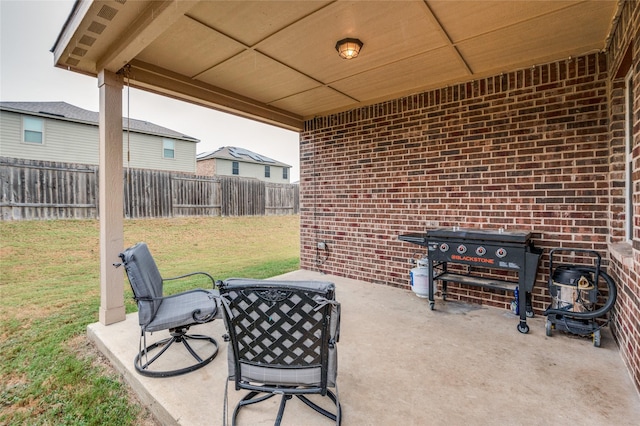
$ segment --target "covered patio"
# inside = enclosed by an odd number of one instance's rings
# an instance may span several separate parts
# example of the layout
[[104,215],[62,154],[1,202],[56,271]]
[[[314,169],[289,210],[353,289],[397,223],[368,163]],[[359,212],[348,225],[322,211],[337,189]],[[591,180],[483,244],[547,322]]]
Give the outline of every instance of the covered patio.
[[[609,1],[374,1],[245,2],[241,1],[77,1],[52,51],[56,66],[97,77],[100,100],[100,323],[89,329],[106,351],[131,360],[134,348],[118,349],[118,338],[137,329],[125,311],[123,273],[111,267],[123,247],[122,194],[117,190],[123,178],[122,89],[126,85],[300,132],[301,180],[301,274],[325,274],[334,277],[345,302],[345,330],[340,372],[346,415],[354,423],[394,424],[400,415],[415,422],[541,423],[558,420],[624,424],[638,418],[640,379],[640,126],[640,77],[640,3]],[[400,234],[451,226],[488,229],[523,229],[532,233],[536,246],[544,250],[532,297],[536,315],[529,334],[517,334],[508,306],[513,295],[450,285],[448,307],[431,312],[408,291],[408,261],[416,250],[397,240]],[[600,351],[580,339],[544,337],[541,314],[551,299],[544,286],[549,272],[549,250],[556,247],[596,250],[619,287],[618,301],[611,312],[611,326]],[[357,58],[344,60],[336,52],[342,39],[358,39],[363,47]],[[171,386],[132,377],[126,361],[121,371],[138,389],[160,387],[173,394]],[[185,380],[225,374],[219,360]],[[214,411],[221,405],[205,385],[193,389]],[[168,407],[183,395],[148,398]],[[457,305],[455,299],[477,305]],[[178,423],[188,415],[177,412]]]
[[[604,329],[602,346],[595,349],[590,339],[577,338],[561,333],[546,338],[543,317],[528,319],[532,330],[528,335],[519,334],[514,327],[518,318],[509,311],[458,302],[437,302],[435,311],[430,310],[426,300],[415,296],[413,292],[315,272],[298,270],[277,278],[288,280],[327,280],[336,283],[336,295],[342,306],[341,332],[338,347],[338,387],[345,425],[476,425],[499,424],[534,425],[564,424],[633,426],[640,417],[640,401],[608,328]],[[225,331],[222,319],[195,327],[193,331],[211,335],[220,343],[220,353],[209,365],[186,375],[160,379],[140,376],[133,368],[133,359],[137,352],[138,322],[135,312],[124,321],[108,326],[97,323],[89,326],[88,334],[163,425],[186,425],[193,426],[222,424],[225,381],[227,373],[226,344],[221,337]],[[287,404],[282,425],[326,425],[332,423],[295,399]],[[276,401],[242,411],[239,424],[271,424],[277,410]],[[229,385],[229,410],[244,393],[235,391],[232,381]],[[167,333],[155,333],[152,338],[159,339]]]

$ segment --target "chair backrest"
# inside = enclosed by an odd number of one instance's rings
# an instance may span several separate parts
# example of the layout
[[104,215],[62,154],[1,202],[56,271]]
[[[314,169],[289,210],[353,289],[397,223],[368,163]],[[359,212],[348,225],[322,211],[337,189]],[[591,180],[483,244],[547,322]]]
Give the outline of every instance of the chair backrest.
[[228,279],[220,286],[221,298],[225,306],[224,313],[230,338],[229,353],[229,377],[235,379],[237,389],[243,388],[242,383],[257,382],[274,386],[316,386],[321,394],[326,392],[326,388],[335,386],[337,371],[337,350],[335,344],[339,336],[339,305],[335,300],[335,287],[333,283],[312,281],[281,281],[238,279]]
[[141,326],[148,324],[154,317],[162,301],[160,298],[163,296],[162,283],[162,278],[155,262],[145,242],[141,242],[125,250],[119,255],[122,260],[136,301],[138,305],[139,322]]

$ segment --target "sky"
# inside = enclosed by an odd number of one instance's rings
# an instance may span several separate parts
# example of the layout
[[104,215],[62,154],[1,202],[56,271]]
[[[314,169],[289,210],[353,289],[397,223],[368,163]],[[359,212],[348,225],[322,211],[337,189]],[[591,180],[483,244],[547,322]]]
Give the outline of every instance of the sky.
[[[51,50],[74,4],[74,0],[0,0],[0,101],[62,101],[90,111],[99,111],[99,97],[97,79],[55,67]],[[125,87],[123,91],[123,115],[153,123],[201,140],[196,149],[198,153],[215,150],[223,146],[234,146],[248,149],[292,166],[290,178],[291,183],[299,180],[299,137],[298,133],[217,111],[138,90]]]

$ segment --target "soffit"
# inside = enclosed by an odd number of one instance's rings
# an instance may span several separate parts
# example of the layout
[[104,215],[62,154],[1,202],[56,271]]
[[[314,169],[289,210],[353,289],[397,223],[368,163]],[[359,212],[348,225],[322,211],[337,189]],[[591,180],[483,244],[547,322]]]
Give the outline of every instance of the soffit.
[[[57,66],[92,75],[104,68],[115,73],[128,64],[127,74],[132,86],[294,129],[300,129],[305,119],[447,85],[604,49],[618,4],[614,1],[221,1],[177,1],[105,0],[89,2],[78,2],[52,51]],[[360,38],[364,44],[361,55],[353,60],[341,60],[334,48],[336,41],[346,37]]]

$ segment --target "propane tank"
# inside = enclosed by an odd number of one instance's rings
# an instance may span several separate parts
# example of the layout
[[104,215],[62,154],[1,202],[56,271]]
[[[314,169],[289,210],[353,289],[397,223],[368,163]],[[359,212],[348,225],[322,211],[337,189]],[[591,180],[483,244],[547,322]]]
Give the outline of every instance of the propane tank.
[[426,256],[422,258],[417,260],[416,263],[417,266],[410,271],[410,275],[411,289],[418,297],[427,298],[428,296],[429,285],[428,280],[428,257]]
[[518,315],[519,315],[519,290],[518,286],[516,286],[514,292],[514,299],[511,303],[511,309],[513,314]]

